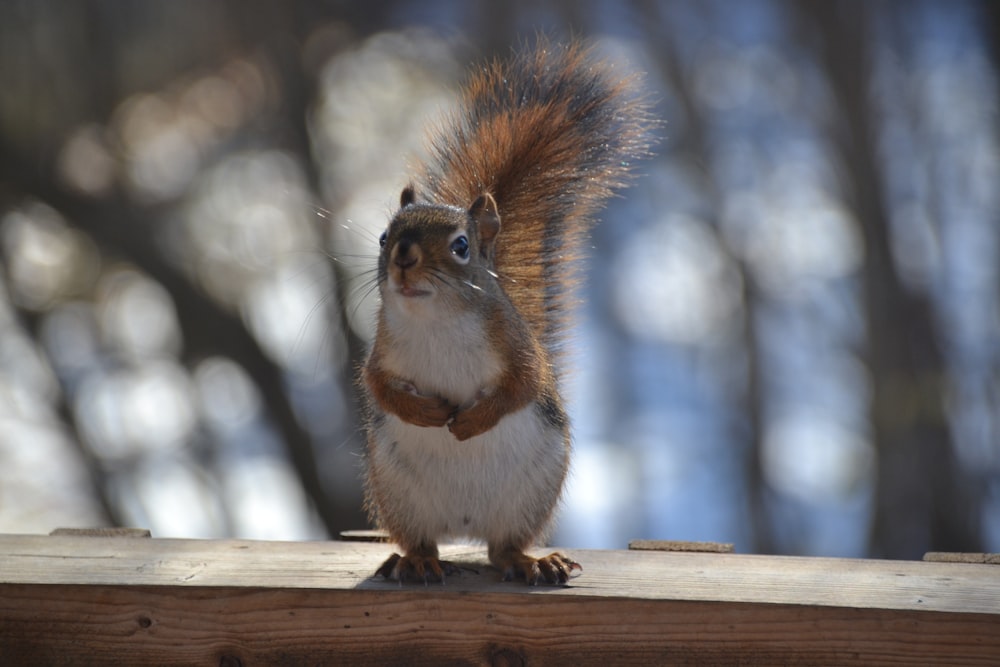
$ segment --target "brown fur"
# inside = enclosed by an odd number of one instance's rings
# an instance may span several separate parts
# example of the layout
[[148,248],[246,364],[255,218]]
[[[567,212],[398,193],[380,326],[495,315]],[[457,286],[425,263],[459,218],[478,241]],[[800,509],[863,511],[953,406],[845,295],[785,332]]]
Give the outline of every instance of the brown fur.
[[432,203],[466,207],[482,193],[491,193],[497,201],[502,227],[496,248],[496,266],[502,285],[522,317],[529,322],[554,362],[558,359],[570,291],[576,279],[581,253],[593,216],[616,189],[626,183],[632,161],[647,154],[650,131],[653,124],[633,78],[616,77],[613,66],[595,59],[589,49],[578,43],[558,47],[542,39],[535,49],[520,52],[509,62],[496,61],[473,74],[462,95],[461,112],[450,118],[431,140],[431,159],[417,179],[419,196]]

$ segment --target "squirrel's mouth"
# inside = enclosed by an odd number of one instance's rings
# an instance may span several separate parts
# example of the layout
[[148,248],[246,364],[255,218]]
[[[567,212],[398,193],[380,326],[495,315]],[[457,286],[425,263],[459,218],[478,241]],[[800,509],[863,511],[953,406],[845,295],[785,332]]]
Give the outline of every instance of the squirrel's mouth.
[[429,297],[433,293],[429,289],[417,287],[412,283],[408,281],[404,281],[394,285],[394,291],[405,298],[412,298]]
[[431,291],[404,285],[398,288],[397,292],[404,297],[409,298],[427,297],[431,295]]
[[432,295],[433,291],[427,283],[425,279],[411,271],[390,271],[388,278],[388,287],[395,293],[405,298],[413,298],[428,297]]

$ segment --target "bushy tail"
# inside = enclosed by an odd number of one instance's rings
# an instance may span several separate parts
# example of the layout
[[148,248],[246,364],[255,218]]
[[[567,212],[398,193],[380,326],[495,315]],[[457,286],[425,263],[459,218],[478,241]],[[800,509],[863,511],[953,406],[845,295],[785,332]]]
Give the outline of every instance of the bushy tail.
[[625,186],[632,162],[648,152],[651,128],[655,125],[641,96],[635,76],[620,76],[609,63],[596,59],[591,50],[576,42],[560,47],[542,40],[532,49],[524,49],[507,61],[496,61],[475,72],[464,89],[459,111],[432,136],[430,159],[417,183],[423,199],[436,203],[467,207],[481,194],[489,191],[497,201],[502,224],[496,252],[497,269],[503,288],[553,356],[558,354],[568,301],[582,250],[593,216],[618,187]]

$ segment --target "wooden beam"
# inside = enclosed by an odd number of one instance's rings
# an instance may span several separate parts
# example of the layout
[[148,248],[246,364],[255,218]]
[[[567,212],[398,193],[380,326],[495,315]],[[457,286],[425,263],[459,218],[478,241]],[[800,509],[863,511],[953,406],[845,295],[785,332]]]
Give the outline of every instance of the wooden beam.
[[121,664],[193,665],[438,664],[843,664],[876,665],[932,664],[995,665],[1000,661],[1000,567],[984,564],[855,560],[650,551],[571,551],[585,569],[568,587],[531,587],[501,580],[476,547],[449,547],[444,554],[472,568],[444,584],[395,584],[370,576],[392,547],[360,542],[290,543],[57,536],[0,536],[0,664],[88,665]]

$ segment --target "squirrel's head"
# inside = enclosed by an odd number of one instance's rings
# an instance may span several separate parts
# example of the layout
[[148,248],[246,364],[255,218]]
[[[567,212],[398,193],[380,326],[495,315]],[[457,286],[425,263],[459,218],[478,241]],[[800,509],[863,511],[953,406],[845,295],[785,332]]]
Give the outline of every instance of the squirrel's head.
[[495,200],[490,194],[483,194],[467,209],[443,205],[418,203],[412,186],[404,189],[400,199],[400,208],[379,240],[380,246],[378,274],[384,302],[391,298],[420,300],[444,294],[446,298],[476,298],[468,292],[486,289],[492,292],[495,242],[500,230],[500,221]]

